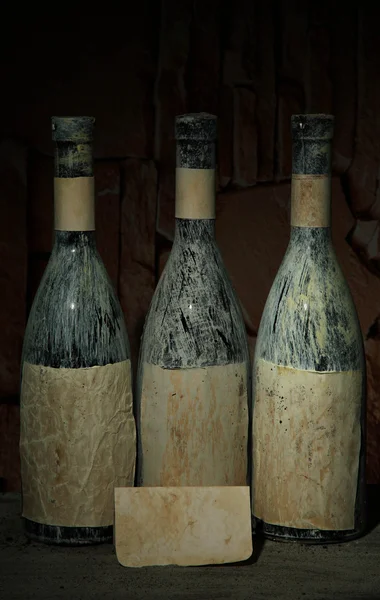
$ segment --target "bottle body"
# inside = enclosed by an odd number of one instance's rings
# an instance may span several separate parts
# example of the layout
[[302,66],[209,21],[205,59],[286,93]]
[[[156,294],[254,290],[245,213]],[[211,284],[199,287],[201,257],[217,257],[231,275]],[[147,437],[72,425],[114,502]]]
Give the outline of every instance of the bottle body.
[[129,345],[122,311],[105,268],[96,248],[93,223],[91,194],[75,195],[74,190],[93,188],[88,176],[67,177],[67,191],[63,192],[66,181],[55,181],[55,223],[56,229],[54,247],[31,309],[23,344],[21,391],[21,426],[20,445],[24,523],[27,535],[35,540],[58,544],[79,545],[111,541],[113,526],[113,488],[117,485],[133,485],[135,462],[135,426],[132,411],[131,371]]
[[[294,118],[293,125],[304,124],[302,145],[298,143],[299,132],[292,132],[296,138],[292,186],[292,227],[289,245],[266,302],[259,329],[253,367],[253,461],[252,506],[257,528],[270,538],[316,543],[348,540],[361,534],[365,526],[365,364],[361,331],[353,300],[337,260],[331,239],[330,222],[330,165],[329,148],[333,124],[321,116],[306,116]],[[326,127],[325,136],[319,137],[318,126]]]
[[182,153],[181,148],[177,166],[177,188],[175,237],[171,253],[157,287],[146,319],[140,352],[137,391],[138,455],[137,484],[147,486],[247,485],[247,454],[250,384],[249,353],[244,324],[238,303],[222,261],[214,236],[214,158],[205,151],[202,159]]

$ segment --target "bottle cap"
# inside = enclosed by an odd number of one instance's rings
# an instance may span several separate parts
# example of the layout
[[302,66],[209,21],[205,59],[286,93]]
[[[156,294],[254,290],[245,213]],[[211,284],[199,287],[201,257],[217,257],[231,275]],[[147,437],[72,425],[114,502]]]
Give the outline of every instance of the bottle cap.
[[299,115],[293,115],[291,119],[292,135],[293,139],[311,139],[330,140],[333,138],[334,124],[335,119],[333,115],[323,114],[303,114]]
[[196,140],[210,142],[215,142],[217,137],[217,116],[206,113],[190,113],[177,116],[175,122],[175,140]]
[[93,130],[95,121],[94,117],[83,116],[73,117],[60,117],[52,116],[52,139],[56,142],[91,142],[93,138]]

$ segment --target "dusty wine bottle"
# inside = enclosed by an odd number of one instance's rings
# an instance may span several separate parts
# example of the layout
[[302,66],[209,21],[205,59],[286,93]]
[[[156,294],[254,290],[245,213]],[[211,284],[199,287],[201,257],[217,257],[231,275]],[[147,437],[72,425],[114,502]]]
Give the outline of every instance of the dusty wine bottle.
[[21,382],[21,426],[20,445],[23,507],[22,512],[26,535],[35,540],[49,543],[73,545],[93,544],[113,540],[113,487],[133,485],[136,452],[135,447],[136,437],[132,403],[130,355],[128,338],[121,308],[95,244],[94,191],[92,144],[94,119],[90,117],[52,117],[55,159],[54,197],[55,201],[55,239],[51,255],[32,306],[27,325],[23,348]]
[[362,336],[355,307],[347,284],[338,263],[331,239],[331,151],[334,117],[330,115],[296,115],[292,117],[293,157],[291,191],[291,236],[287,250],[269,294],[261,320],[255,351],[253,374],[253,512],[256,528],[269,538],[317,543],[345,541],[361,535],[365,526],[365,366]]
[[176,123],[177,157],[176,181],[175,235],[172,250],[153,297],[145,323],[139,359],[137,394],[138,459],[137,484],[143,486],[182,486],[247,485],[247,449],[250,385],[249,353],[245,328],[239,305],[215,242],[215,165],[216,117],[203,113],[177,116]]

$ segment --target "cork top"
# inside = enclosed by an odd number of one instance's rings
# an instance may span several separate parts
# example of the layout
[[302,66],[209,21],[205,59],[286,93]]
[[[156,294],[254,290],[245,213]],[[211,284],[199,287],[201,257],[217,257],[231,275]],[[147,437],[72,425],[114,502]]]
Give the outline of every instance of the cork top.
[[334,116],[325,114],[302,114],[300,115],[293,115],[291,119],[292,135],[293,139],[309,139],[330,140],[333,138],[334,124]]
[[52,116],[52,139],[56,142],[91,142],[93,139],[93,131],[95,122],[95,118],[86,116],[70,117],[60,117]]
[[191,113],[177,116],[175,122],[175,140],[195,140],[211,142],[215,142],[217,137],[217,116],[206,113]]

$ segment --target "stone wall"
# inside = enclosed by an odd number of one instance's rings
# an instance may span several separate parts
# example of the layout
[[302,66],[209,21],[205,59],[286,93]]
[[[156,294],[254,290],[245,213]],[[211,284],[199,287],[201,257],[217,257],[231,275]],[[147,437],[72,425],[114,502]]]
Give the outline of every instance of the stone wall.
[[53,165],[50,120],[52,114],[88,114],[96,117],[96,212],[99,250],[119,294],[125,314],[135,363],[143,321],[156,283],[170,251],[174,225],[174,116],[183,112],[208,111],[219,116],[217,236],[224,259],[242,304],[252,350],[263,306],[289,239],[289,184],[291,169],[290,115],[300,112],[332,112],[336,117],[333,159],[333,236],[338,255],[356,302],[366,346],[368,373],[368,481],[380,483],[380,271],[379,230],[380,208],[379,183],[380,147],[378,26],[380,11],[376,3],[300,2],[293,0],[160,0],[139,0],[129,15],[97,16],[61,14],[59,21],[24,13],[9,18],[8,37],[0,40],[2,80],[0,143],[0,285],[0,490],[19,490],[18,437],[19,424],[18,395],[20,353],[27,314],[51,251],[53,207],[52,184]]

